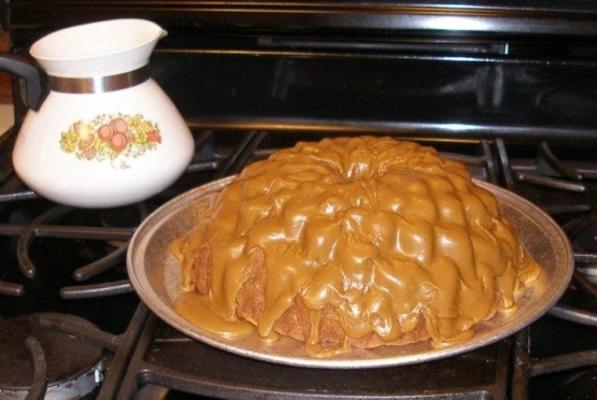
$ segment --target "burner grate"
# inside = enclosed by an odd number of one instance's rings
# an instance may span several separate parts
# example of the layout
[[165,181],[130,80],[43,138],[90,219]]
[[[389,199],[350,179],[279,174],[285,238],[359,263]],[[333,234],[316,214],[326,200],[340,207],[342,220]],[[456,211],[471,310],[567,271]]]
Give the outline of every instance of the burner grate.
[[[424,392],[427,399],[468,399],[505,398],[510,342],[506,341],[454,358],[405,367],[347,370],[308,369],[271,364],[233,355],[193,341],[173,331],[151,315],[130,362],[129,368],[118,393],[117,399],[129,399],[146,385],[159,386],[178,391],[221,398],[239,399],[254,398],[293,399],[306,397],[316,399],[411,399],[420,398],[418,392]],[[99,399],[111,398],[109,388],[104,384]],[[173,392],[168,398],[177,398]]]
[[[416,366],[348,371],[308,370],[273,365],[232,355],[195,342],[170,328],[148,312],[144,305],[138,305],[132,318],[126,317],[127,327],[123,334],[115,335],[104,329],[87,329],[77,324],[44,320],[47,328],[74,335],[83,342],[96,344],[108,353],[109,369],[97,395],[99,399],[123,399],[138,396],[145,398],[187,398],[192,395],[234,398],[308,398],[483,399],[525,399],[529,390],[529,380],[552,372],[597,364],[595,352],[591,350],[547,357],[530,357],[529,330],[524,330],[515,338],[457,357]],[[0,228],[0,239],[12,242],[16,257],[13,264],[21,278],[11,274],[1,276],[0,293],[17,299],[26,297],[47,268],[38,258],[38,242],[62,240],[77,246],[86,241],[102,243],[103,250],[89,260],[66,269],[70,280],[58,286],[58,296],[75,310],[95,300],[102,308],[110,298],[115,299],[109,310],[132,288],[122,269],[127,243],[138,221],[168,199],[197,184],[238,172],[248,163],[267,157],[278,149],[293,145],[297,138],[296,133],[283,134],[279,131],[213,131],[194,123],[200,132],[196,135],[197,151],[186,173],[175,186],[134,208],[137,219],[126,226],[112,224],[113,217],[103,219],[94,212],[84,214],[95,215],[93,225],[78,221],[74,210],[45,203],[33,193],[12,184],[6,185],[0,196],[0,214],[9,215],[9,208],[29,203],[39,214],[27,219],[3,218]],[[582,175],[585,192],[568,191],[552,204],[541,200],[546,189],[519,178],[519,174],[546,170],[537,161],[512,157],[512,147],[501,139],[487,140],[436,138],[408,138],[435,146],[443,156],[459,160],[466,164],[474,177],[496,183],[502,178],[508,187],[536,201],[564,223],[574,217],[584,221],[593,208],[592,198],[597,170],[588,164],[572,166]],[[582,247],[574,250],[577,264],[587,266],[596,263],[596,256],[592,249]],[[551,312],[557,314],[561,308],[568,317],[579,311],[566,303],[562,303]],[[300,139],[316,140],[331,133],[302,132]],[[545,165],[555,162],[550,148],[541,146]],[[572,290],[583,286],[582,281],[577,281]],[[514,370],[511,383],[509,373],[513,362]],[[31,396],[40,394],[32,390]]]
[[[597,249],[595,245],[595,233],[588,232],[589,237],[580,234],[584,231],[592,229],[597,220],[594,210],[597,188],[594,179],[597,175],[597,167],[576,159],[573,163],[560,160],[545,141],[539,145],[538,155],[535,160],[521,159],[511,160],[505,141],[498,139],[496,143],[505,183],[508,188],[526,196],[538,204],[547,212],[553,216],[565,217],[561,223],[573,245],[576,264],[572,287],[568,291],[582,292],[585,299],[574,301],[574,305],[568,303],[575,296],[567,295],[549,311],[550,315],[578,323],[597,326],[597,289],[580,270],[590,271],[597,260]],[[584,243],[591,243],[588,247],[578,247],[581,236]],[[556,189],[556,192],[545,192],[545,189]],[[577,149],[576,156],[582,152]]]
[[597,365],[597,350],[589,350],[569,353],[540,359],[531,357],[529,329],[525,329],[515,336],[514,355],[515,359],[513,367],[514,369],[512,380],[511,400],[525,400],[529,398],[529,390],[528,383],[531,378],[566,371]]
[[27,395],[27,400],[40,400],[44,399],[47,391],[48,380],[47,377],[47,366],[45,356],[42,348],[38,340],[31,336],[26,338],[25,344],[30,354],[33,366],[33,382]]
[[103,350],[101,346],[78,339],[66,334],[48,328],[49,324],[66,323],[76,325],[82,330],[97,330],[92,324],[83,319],[64,314],[31,314],[0,321],[0,346],[1,352],[0,361],[0,398],[23,399],[43,399],[45,395],[56,400],[77,397],[82,397],[94,391],[101,380],[101,374],[103,370]]

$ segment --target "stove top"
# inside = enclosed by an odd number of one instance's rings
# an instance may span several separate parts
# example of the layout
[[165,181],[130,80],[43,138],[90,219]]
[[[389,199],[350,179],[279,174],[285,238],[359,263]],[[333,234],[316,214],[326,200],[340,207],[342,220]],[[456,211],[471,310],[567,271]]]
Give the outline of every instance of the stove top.
[[[59,388],[78,386],[77,398],[116,399],[266,398],[271,399],[466,399],[521,400],[592,399],[597,397],[597,220],[597,45],[597,12],[593,0],[565,1],[528,0],[374,1],[134,1],[61,0],[52,2],[4,1],[1,25],[13,35],[12,53],[24,54],[32,42],[50,30],[93,20],[121,17],[152,18],[169,31],[152,58],[151,75],[172,98],[195,135],[196,153],[185,174],[170,188],[140,204],[110,210],[91,210],[63,207],[44,200],[22,184],[12,171],[10,157],[16,131],[0,137],[0,364],[0,398],[52,398]],[[356,134],[390,135],[436,147],[444,156],[463,161],[474,177],[505,187],[532,201],[553,217],[567,234],[574,248],[575,273],[567,293],[547,315],[507,340],[452,358],[414,366],[346,371],[306,369],[273,365],[232,355],[194,341],[165,325],[140,303],[127,277],[125,259],[128,242],[139,223],[161,204],[191,188],[240,171],[245,165],[301,140]],[[14,95],[17,128],[26,112],[17,88]],[[65,355],[77,368],[66,368]],[[63,389],[62,398],[73,398]]]
[[57,399],[79,398],[90,395],[102,380],[103,366],[103,349],[78,338],[46,327],[46,321],[63,320],[78,324],[85,329],[94,329],[93,325],[84,319],[65,314],[48,314],[31,314],[0,320],[0,398],[24,399],[30,393],[46,391],[46,396]]
[[[464,161],[474,177],[502,185],[534,201],[558,221],[573,242],[577,266],[573,282],[563,299],[543,318],[515,336],[473,352],[448,359],[413,366],[345,371],[306,369],[275,365],[236,356],[198,343],[165,325],[140,304],[127,279],[124,258],[128,241],[136,225],[154,209],[177,194],[205,182],[237,172],[248,163],[267,156],[277,149],[292,145],[297,137],[277,131],[216,131],[194,125],[198,151],[184,176],[165,192],[139,205],[108,210],[79,210],[48,203],[17,183],[9,173],[0,194],[0,245],[2,250],[0,322],[9,326],[0,345],[15,350],[1,353],[4,358],[18,359],[25,371],[38,364],[30,374],[12,372],[6,383],[0,380],[0,399],[5,387],[21,390],[29,384],[33,394],[47,382],[47,395],[67,379],[86,382],[80,396],[102,399],[146,398],[150,399],[223,398],[308,398],[483,399],[530,399],[582,398],[588,393],[593,394],[597,360],[597,301],[595,279],[595,210],[597,206],[597,161],[592,158],[594,149],[585,145],[509,144],[502,139],[482,140],[416,139],[422,143],[435,146],[444,156]],[[69,370],[60,358],[75,353],[82,354],[81,365]],[[331,133],[303,132],[300,139],[316,140]],[[24,331],[12,332],[12,328],[25,327]]]

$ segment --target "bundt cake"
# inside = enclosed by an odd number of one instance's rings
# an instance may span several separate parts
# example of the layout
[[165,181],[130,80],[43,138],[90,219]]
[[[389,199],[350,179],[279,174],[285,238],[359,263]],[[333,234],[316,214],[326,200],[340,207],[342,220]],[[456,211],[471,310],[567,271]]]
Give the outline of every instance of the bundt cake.
[[430,339],[435,347],[470,339],[475,325],[490,318],[497,312],[512,312],[529,283],[537,278],[541,268],[525,252],[507,221],[502,218],[494,195],[474,184],[462,163],[440,157],[434,149],[388,138],[357,137],[328,139],[316,143],[302,142],[247,167],[219,194],[214,208],[205,213],[196,227],[176,240],[170,248],[181,261],[183,294],[176,307],[185,317],[185,310],[199,309],[201,317],[191,320],[210,332],[230,337],[255,331],[265,340],[275,340],[281,334],[303,342],[313,356],[327,356],[356,347],[370,348],[382,345],[400,345]]

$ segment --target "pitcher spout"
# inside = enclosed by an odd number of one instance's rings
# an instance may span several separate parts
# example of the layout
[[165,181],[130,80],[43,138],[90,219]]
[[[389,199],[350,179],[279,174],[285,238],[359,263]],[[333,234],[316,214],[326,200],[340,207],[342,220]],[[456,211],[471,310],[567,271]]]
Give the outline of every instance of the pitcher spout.
[[86,24],[60,30],[46,36],[34,43],[30,50],[30,54],[41,66],[49,76],[74,78],[116,75],[136,70],[146,65],[155,46],[160,39],[167,35],[167,32],[154,22],[141,19],[117,19]]

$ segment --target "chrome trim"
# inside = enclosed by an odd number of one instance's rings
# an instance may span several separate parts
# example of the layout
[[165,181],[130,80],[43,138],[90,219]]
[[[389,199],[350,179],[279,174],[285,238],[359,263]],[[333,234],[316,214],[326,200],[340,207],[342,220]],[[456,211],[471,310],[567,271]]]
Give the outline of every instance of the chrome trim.
[[149,78],[149,72],[146,65],[136,70],[120,74],[105,76],[82,78],[73,78],[49,76],[49,86],[52,91],[67,93],[97,93],[108,92],[128,88],[139,84],[145,81]]

